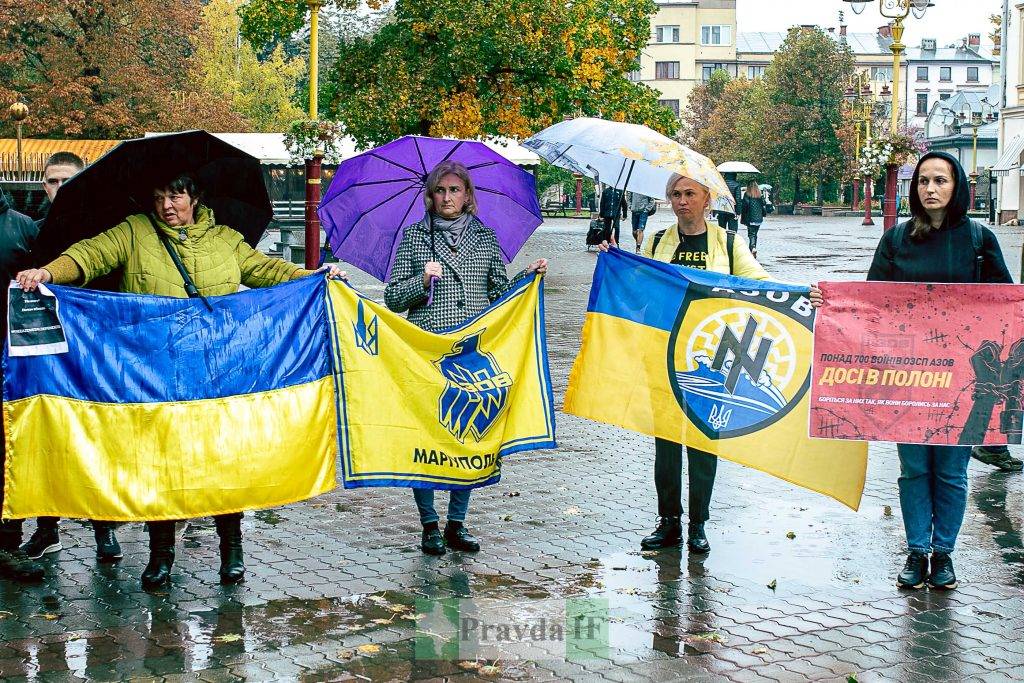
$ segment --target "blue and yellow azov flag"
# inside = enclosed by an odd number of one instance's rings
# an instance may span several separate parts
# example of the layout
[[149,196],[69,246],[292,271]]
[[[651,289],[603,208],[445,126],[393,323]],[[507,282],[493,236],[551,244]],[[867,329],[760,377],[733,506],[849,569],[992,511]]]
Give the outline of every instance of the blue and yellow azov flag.
[[67,352],[6,358],[3,413],[7,450],[3,518],[49,515],[117,521],[179,519],[282,505],[334,489],[336,456],[334,382],[330,366],[324,278],[311,277],[274,287],[209,298],[211,311],[200,300],[109,293],[52,286],[68,346]]
[[344,487],[395,486],[443,489],[473,488],[498,482],[502,457],[512,453],[555,446],[554,411],[545,342],[541,277],[527,278],[473,320],[439,334],[424,331],[388,309],[365,298],[343,282],[329,282],[329,302],[338,398],[338,439]]
[[691,446],[759,470],[832,497],[856,510],[859,505],[865,478],[868,446],[860,442],[818,440],[808,438],[810,373],[814,311],[810,305],[807,287],[749,280],[675,266],[612,250],[598,259],[584,326],[582,347],[572,370],[565,400],[566,412]]

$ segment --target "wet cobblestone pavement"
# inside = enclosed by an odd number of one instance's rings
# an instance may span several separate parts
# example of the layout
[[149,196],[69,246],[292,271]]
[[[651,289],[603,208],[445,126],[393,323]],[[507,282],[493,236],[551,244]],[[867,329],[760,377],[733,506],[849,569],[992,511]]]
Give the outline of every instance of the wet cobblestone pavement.
[[[559,413],[559,450],[507,457],[501,484],[474,493],[468,524],[484,545],[481,553],[427,557],[418,550],[419,525],[409,490],[337,490],[312,501],[247,515],[243,523],[248,581],[234,588],[218,585],[216,536],[211,520],[197,520],[184,532],[169,589],[149,595],[138,584],[148,554],[142,524],[123,525],[118,532],[126,557],[116,567],[96,565],[91,532],[80,521],[62,521],[63,551],[45,556],[46,583],[27,587],[0,580],[0,676],[5,680],[408,680],[783,680],[999,681],[1024,679],[1024,549],[1024,475],[1001,473],[972,461],[969,505],[955,560],[962,587],[952,592],[898,592],[893,583],[904,557],[893,445],[872,445],[865,499],[859,512],[751,470],[722,461],[708,531],[712,552],[703,559],[679,550],[641,554],[638,541],[656,522],[651,439]],[[501,643],[487,657],[424,656],[433,605],[488,604],[511,622],[524,621],[540,606],[581,603],[607,614],[607,645],[567,658],[563,643],[540,643],[527,650]],[[769,271],[787,281],[862,279],[881,228],[861,228],[858,219],[773,217],[761,232],[760,256]],[[557,220],[546,225],[531,239],[516,265],[542,255],[552,259],[545,292],[552,372],[559,408],[579,336],[595,256],[582,250],[585,221]],[[1021,235],[1010,228],[998,230],[1012,274],[1020,271]],[[354,283],[378,297],[383,287],[357,274]]]

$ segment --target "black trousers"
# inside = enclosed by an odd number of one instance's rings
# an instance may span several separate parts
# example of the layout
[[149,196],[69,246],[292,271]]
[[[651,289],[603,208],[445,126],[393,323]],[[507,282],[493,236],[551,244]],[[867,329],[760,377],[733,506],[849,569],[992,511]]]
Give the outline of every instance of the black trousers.
[[612,218],[603,218],[605,229],[604,227],[606,239],[612,237],[614,238],[614,242],[618,245],[620,232],[620,220],[619,216]]
[[[662,517],[677,517],[682,515],[681,495],[682,455],[683,445],[666,439],[655,438],[655,482],[658,498],[658,514]],[[717,468],[718,458],[710,453],[687,447],[688,471],[688,515],[690,523],[703,523],[709,519],[709,510]]]
[[[163,521],[151,521],[147,523],[152,544],[155,539],[165,539],[173,548],[174,542],[174,535],[175,521],[171,520],[165,520]],[[237,527],[243,517],[243,513],[230,513],[222,515],[216,515],[212,518],[215,520],[218,536],[223,535],[224,531]]]
[[752,225],[747,225],[748,241],[749,248],[754,251],[757,247],[757,238],[760,224]]

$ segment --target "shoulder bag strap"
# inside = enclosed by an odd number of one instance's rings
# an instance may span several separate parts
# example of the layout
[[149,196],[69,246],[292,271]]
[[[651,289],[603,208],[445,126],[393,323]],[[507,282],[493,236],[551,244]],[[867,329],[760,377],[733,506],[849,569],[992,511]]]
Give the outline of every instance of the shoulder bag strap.
[[204,296],[200,294],[198,289],[181,261],[180,257],[171,245],[167,237],[158,227],[150,214],[146,214],[155,232],[168,253],[171,259],[183,280],[185,290],[188,297],[201,299],[207,308],[212,311],[212,307]]
[[730,231],[726,231],[726,242],[729,264],[729,271],[732,275],[734,271],[734,255],[733,253],[735,242],[736,233]]
[[656,258],[656,252],[659,244],[668,229],[664,229],[656,233],[655,233],[652,239],[652,258]]
[[981,225],[973,219],[969,219],[969,224],[971,232],[972,244],[975,255],[975,273],[974,282],[982,282],[982,268],[984,259],[983,250],[983,230]]

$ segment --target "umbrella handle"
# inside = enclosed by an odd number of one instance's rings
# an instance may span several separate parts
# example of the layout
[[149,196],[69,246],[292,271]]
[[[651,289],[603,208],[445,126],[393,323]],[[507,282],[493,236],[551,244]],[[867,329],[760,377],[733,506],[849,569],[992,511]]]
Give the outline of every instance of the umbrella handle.
[[435,282],[440,279],[436,276],[431,276],[429,284],[428,296],[426,306],[430,306],[432,304],[434,292],[434,286]]

